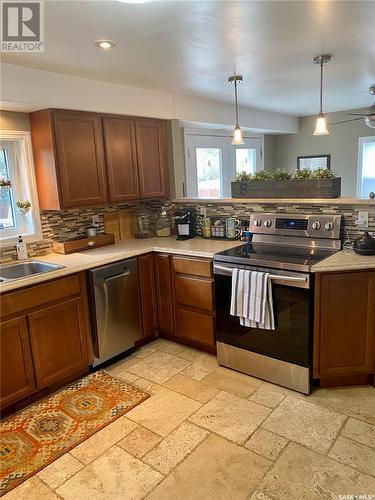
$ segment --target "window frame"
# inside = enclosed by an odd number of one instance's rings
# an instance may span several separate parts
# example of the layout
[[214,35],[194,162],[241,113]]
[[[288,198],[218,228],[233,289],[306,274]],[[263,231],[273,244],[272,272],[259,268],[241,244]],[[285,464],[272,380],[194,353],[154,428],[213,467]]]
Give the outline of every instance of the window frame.
[[[193,163],[193,155],[190,157],[189,144],[189,137],[196,136],[202,138],[206,136],[209,143],[209,138],[216,139],[223,139],[223,147],[225,146],[222,152],[222,167],[227,160],[229,168],[221,168],[221,173],[220,186],[222,195],[219,199],[224,199],[231,196],[230,180],[233,179],[236,172],[236,158],[235,149],[247,149],[246,144],[237,146],[231,144],[232,138],[232,130],[220,129],[190,128],[183,128],[184,146],[184,173],[186,189],[186,197],[191,198],[204,199],[190,193],[196,193],[194,176],[191,168]],[[264,134],[258,134],[247,132],[243,132],[244,139],[253,140],[251,139],[260,140],[259,156],[257,156],[257,162],[260,161],[257,170],[264,170]],[[209,145],[201,147],[210,147]]]
[[362,189],[362,182],[363,178],[362,174],[363,170],[363,159],[364,147],[367,142],[375,142],[375,135],[373,136],[359,137],[358,148],[358,153],[357,176],[357,184],[356,193],[358,198],[368,198],[368,194],[363,196]]
[[[18,236],[22,235],[24,241],[30,243],[42,240],[42,232],[37,191],[33,157],[31,139],[31,133],[27,131],[0,131],[0,141],[19,143],[19,159],[19,171],[9,173],[12,180],[12,189],[14,201],[16,201],[18,196],[24,194],[31,203],[30,217],[29,222],[25,224],[17,208],[15,208],[15,218],[16,226],[11,228],[5,228],[0,230],[0,248],[5,248],[14,245],[18,240]],[[20,178],[22,178],[25,174],[24,182],[20,182]]]

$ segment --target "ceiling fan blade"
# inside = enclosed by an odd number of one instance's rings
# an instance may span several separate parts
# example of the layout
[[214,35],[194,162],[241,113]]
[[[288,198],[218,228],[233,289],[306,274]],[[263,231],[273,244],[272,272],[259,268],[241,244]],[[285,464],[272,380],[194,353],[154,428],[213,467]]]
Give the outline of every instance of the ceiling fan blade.
[[333,123],[329,123],[328,126],[351,122],[360,120],[364,118],[362,115],[360,118],[356,118],[342,121]]
[[346,115],[355,116],[362,116],[363,118],[364,114],[364,113],[346,113]]

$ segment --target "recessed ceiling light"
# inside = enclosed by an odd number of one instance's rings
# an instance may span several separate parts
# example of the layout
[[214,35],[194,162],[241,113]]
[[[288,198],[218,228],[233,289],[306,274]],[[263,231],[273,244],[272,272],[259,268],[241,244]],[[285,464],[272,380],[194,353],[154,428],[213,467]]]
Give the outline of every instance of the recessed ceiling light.
[[134,4],[138,4],[150,2],[152,0],[117,0],[123,3]]
[[116,46],[116,42],[112,40],[98,40],[94,42],[95,46],[102,49],[107,50]]

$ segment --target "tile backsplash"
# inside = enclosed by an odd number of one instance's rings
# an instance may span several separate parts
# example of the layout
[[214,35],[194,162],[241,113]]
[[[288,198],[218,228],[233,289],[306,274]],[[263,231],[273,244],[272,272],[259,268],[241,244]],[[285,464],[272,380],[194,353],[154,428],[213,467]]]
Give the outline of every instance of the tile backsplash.
[[[251,212],[292,213],[328,213],[341,214],[343,218],[342,238],[353,240],[363,234],[363,229],[357,227],[354,222],[357,218],[359,210],[369,211],[369,232],[375,232],[375,205],[347,205],[335,204],[333,199],[331,204],[303,203],[299,202],[287,204],[264,203],[260,202],[255,204],[237,203],[189,203],[179,202],[174,205],[179,209],[194,206],[199,214],[200,207],[206,207],[207,215],[213,218],[225,218],[233,215],[240,220],[248,220]],[[44,255],[52,251],[52,244],[54,240],[64,240],[84,236],[86,228],[92,224],[92,215],[99,215],[100,223],[99,232],[104,232],[104,226],[103,217],[104,213],[116,211],[120,209],[131,208],[138,210],[144,208],[149,209],[156,215],[160,212],[162,204],[166,205],[169,213],[172,209],[172,204],[163,200],[153,200],[132,204],[111,205],[55,211],[41,211],[41,219],[43,240],[28,245],[29,257],[35,257]],[[6,262],[16,259],[16,253],[15,246],[1,249],[0,256],[0,262]]]

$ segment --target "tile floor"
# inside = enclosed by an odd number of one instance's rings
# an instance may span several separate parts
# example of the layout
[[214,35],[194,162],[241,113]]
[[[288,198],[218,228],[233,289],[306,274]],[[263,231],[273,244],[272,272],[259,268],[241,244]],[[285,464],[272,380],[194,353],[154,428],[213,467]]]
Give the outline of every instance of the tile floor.
[[308,397],[218,366],[216,357],[161,339],[159,339],[107,369],[109,373],[147,391],[152,395],[149,399],[66,454],[4,497],[8,500],[49,500],[61,498],[71,500],[121,500],[146,498],[156,500],[199,500],[340,499],[340,495],[364,495],[375,499],[375,389],[370,387],[317,390]]

